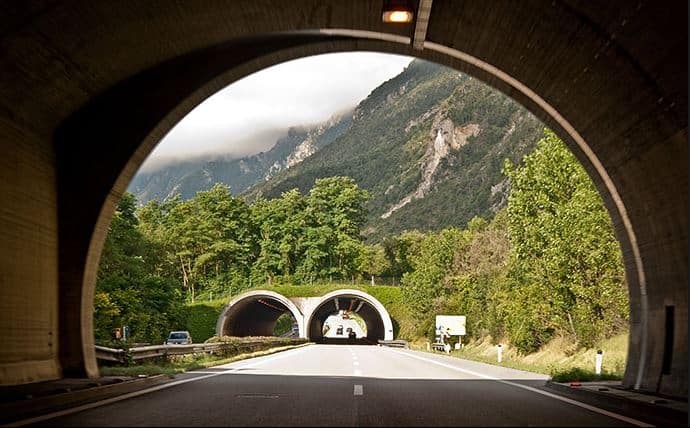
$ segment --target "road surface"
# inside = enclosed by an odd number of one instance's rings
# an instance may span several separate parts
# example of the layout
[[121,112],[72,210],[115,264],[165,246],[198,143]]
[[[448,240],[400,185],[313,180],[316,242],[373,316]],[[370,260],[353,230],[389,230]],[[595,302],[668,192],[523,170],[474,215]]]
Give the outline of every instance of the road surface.
[[546,376],[434,354],[374,346],[330,345],[312,345],[270,355],[179,375],[175,381],[136,393],[134,397],[87,405],[88,409],[32,422],[44,426],[301,426],[430,426],[648,426],[637,420],[559,396],[543,388]]

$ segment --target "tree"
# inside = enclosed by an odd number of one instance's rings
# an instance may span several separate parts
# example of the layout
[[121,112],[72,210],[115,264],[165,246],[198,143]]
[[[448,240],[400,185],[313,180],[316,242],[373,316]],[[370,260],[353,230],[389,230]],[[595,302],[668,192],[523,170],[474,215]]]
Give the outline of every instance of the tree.
[[535,151],[523,159],[523,165],[517,169],[507,161],[504,170],[510,180],[511,192],[508,201],[509,230],[512,244],[510,274],[514,283],[515,309],[522,320],[513,322],[517,326],[522,326],[522,334],[513,329],[515,335],[530,336],[535,340],[525,340],[525,349],[534,348],[542,344],[554,331],[567,332],[584,345],[588,345],[619,330],[627,323],[627,297],[620,248],[614,236],[611,221],[593,184],[582,167],[553,132],[546,130]]
[[366,218],[365,204],[369,197],[369,193],[360,189],[351,177],[337,177],[317,179],[306,200],[302,238],[298,245],[299,251],[303,256],[296,270],[297,277],[303,281],[310,281],[316,278],[347,278],[357,273],[357,258],[361,242],[360,229]]
[[94,328],[97,341],[103,343],[112,339],[112,332],[115,327],[129,326],[133,341],[160,342],[164,338],[171,326],[177,323],[181,305],[176,281],[163,273],[162,265],[164,265],[159,248],[141,233],[135,207],[136,201],[132,193],[126,193],[121,200],[112,220],[101,257],[94,299]]

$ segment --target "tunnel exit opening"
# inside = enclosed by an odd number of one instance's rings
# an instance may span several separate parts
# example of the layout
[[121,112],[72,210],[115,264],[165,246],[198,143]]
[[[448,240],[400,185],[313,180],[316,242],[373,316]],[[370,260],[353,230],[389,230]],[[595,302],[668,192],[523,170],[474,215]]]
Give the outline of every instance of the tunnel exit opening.
[[383,317],[373,304],[357,296],[343,295],[325,299],[312,313],[308,326],[309,338],[313,341],[319,343],[344,344],[352,343],[367,344],[377,344],[379,340],[384,340],[386,335]]

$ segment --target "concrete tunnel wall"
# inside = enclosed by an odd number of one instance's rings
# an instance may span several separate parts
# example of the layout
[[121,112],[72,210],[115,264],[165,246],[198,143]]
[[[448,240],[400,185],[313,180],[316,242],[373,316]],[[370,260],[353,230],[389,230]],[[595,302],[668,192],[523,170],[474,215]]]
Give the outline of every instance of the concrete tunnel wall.
[[[240,294],[231,300],[221,313],[216,325],[216,335],[221,336],[229,335],[234,336],[247,336],[251,335],[264,336],[272,336],[276,321],[281,314],[289,311],[297,323],[300,337],[305,337],[304,318],[301,312],[293,302],[281,294],[267,290],[253,290]],[[286,309],[282,313],[258,301],[259,299],[265,299],[273,303],[277,303],[276,307]]]
[[270,300],[292,314],[298,325],[300,337],[315,340],[322,338],[321,328],[326,317],[336,311],[335,307],[330,304],[337,299],[341,299],[349,305],[350,298],[363,302],[358,312],[365,321],[367,328],[367,338],[374,343],[377,339],[393,340],[393,325],[389,314],[383,305],[375,298],[369,294],[358,290],[351,289],[335,290],[323,296],[309,298],[299,297],[290,299],[276,292],[265,290],[253,290],[237,296],[231,300],[221,313],[216,325],[216,334],[220,336],[225,335],[245,336],[250,335],[272,335],[275,322],[281,313],[257,301],[261,299]]
[[630,298],[630,339],[624,386],[687,397],[688,206],[687,171],[687,1],[645,2],[614,1],[609,3],[533,0],[519,4],[504,2],[433,0],[426,33],[415,33],[415,24],[387,25],[380,21],[381,0],[354,2],[302,0],[295,4],[272,0],[238,0],[231,2],[183,2],[170,9],[165,2],[122,1],[111,3],[77,0],[73,2],[9,2],[3,10],[5,29],[0,57],[0,152],[0,327],[5,345],[0,349],[0,384],[15,384],[73,376],[97,376],[92,318],[94,287],[101,251],[115,207],[141,163],[165,134],[187,113],[217,90],[253,72],[284,61],[315,54],[364,50],[411,55],[451,67],[481,80],[515,99],[556,131],[581,162],[604,199],[622,249]]
[[[374,343],[377,339],[389,340],[393,340],[394,334],[392,321],[389,314],[385,308],[376,298],[365,292],[353,289],[344,289],[331,292],[314,301],[305,316],[305,325],[307,328],[308,339],[313,340],[317,340],[322,338],[322,333],[323,323],[328,316],[336,311],[335,305],[330,306],[337,299],[341,299],[345,302],[349,302],[350,299],[355,298],[364,303],[359,313],[365,321],[367,328],[367,338]],[[343,305],[339,307],[343,310]]]

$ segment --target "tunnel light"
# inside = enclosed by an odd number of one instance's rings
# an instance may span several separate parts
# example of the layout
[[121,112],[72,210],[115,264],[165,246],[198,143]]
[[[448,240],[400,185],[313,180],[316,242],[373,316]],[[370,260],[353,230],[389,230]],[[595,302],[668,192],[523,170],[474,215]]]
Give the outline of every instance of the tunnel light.
[[383,11],[383,22],[388,23],[408,23],[412,21],[413,16],[412,12],[395,10],[396,11]]
[[406,1],[395,1],[391,0],[384,3],[382,19],[384,23],[409,23],[413,21],[414,14],[412,6]]

